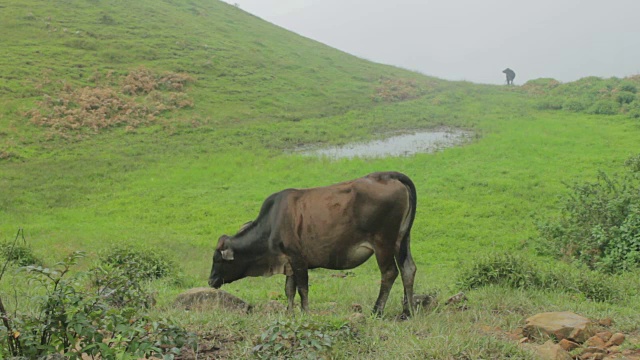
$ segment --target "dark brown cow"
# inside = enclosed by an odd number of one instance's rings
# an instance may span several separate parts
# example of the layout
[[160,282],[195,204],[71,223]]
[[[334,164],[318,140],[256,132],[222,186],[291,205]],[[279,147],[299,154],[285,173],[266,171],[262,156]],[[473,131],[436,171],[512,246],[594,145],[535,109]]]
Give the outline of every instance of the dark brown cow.
[[374,307],[374,313],[381,314],[398,273],[399,267],[404,287],[403,312],[408,317],[412,312],[413,286],[416,268],[410,252],[410,233],[416,210],[416,191],[413,183],[406,175],[396,172],[377,172],[358,179],[329,186],[309,189],[287,189],[269,196],[265,201],[256,220],[247,224],[234,236],[221,235],[214,253],[209,285],[215,288],[248,276],[269,276],[275,274],[287,275],[285,290],[288,300],[288,309],[293,310],[296,288],[301,298],[302,311],[308,311],[308,269],[321,268],[341,270],[354,268],[362,264],[374,253],[382,276],[380,291]]

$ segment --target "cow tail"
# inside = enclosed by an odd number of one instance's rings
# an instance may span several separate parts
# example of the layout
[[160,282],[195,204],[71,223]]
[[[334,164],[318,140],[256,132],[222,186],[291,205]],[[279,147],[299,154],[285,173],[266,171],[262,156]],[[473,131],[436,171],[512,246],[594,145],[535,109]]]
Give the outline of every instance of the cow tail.
[[413,224],[415,218],[417,206],[417,194],[415,186],[412,180],[407,176],[401,173],[394,173],[392,177],[404,184],[409,193],[410,207],[409,222],[400,244],[399,255],[397,260],[399,264],[403,264],[408,255],[410,257],[410,235]]

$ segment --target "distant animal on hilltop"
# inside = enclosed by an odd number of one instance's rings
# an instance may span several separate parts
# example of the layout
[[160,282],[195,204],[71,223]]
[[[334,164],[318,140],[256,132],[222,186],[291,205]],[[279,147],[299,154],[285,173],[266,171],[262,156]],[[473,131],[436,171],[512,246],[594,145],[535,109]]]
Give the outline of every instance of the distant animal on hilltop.
[[506,70],[501,71],[506,74],[506,77],[507,85],[513,85],[513,81],[516,75],[514,71],[512,69],[508,68],[504,69]]
[[357,179],[329,186],[306,189],[287,189],[271,195],[264,201],[257,219],[247,224],[234,236],[223,235],[219,238],[213,257],[213,264],[208,283],[213,288],[250,276],[286,275],[285,293],[288,300],[288,309],[293,311],[296,289],[300,297],[303,312],[308,310],[308,270],[315,268],[342,270],[354,268],[362,264],[374,254],[381,273],[380,291],[373,310],[375,314],[382,314],[393,283],[400,272],[404,288],[403,315],[410,316],[413,310],[413,287],[416,269],[410,250],[410,233],[416,213],[416,188],[408,176],[397,172],[377,172]]

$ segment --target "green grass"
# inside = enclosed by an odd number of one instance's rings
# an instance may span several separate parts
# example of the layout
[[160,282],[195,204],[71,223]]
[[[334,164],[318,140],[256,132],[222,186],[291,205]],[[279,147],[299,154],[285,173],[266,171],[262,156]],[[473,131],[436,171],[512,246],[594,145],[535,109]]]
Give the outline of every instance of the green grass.
[[[322,186],[383,170],[403,171],[415,181],[418,191],[418,212],[412,235],[412,250],[418,267],[416,293],[439,292],[442,300],[460,290],[456,280],[463,266],[480,256],[504,251],[531,253],[525,242],[536,235],[535,220],[558,213],[557,198],[568,190],[563,183],[595,179],[598,170],[619,172],[625,159],[638,151],[640,123],[625,116],[602,116],[540,110],[537,100],[526,91],[516,88],[446,82],[395,68],[367,62],[280,29],[221,2],[139,0],[133,4],[110,1],[67,1],[54,4],[31,1],[11,1],[0,10],[1,45],[0,62],[0,149],[17,155],[0,163],[0,240],[12,240],[18,228],[22,228],[36,255],[52,265],[70,251],[83,250],[90,254],[82,266],[89,266],[99,251],[118,243],[133,243],[170,252],[183,274],[182,286],[170,281],[157,283],[158,307],[153,311],[194,330],[215,332],[220,338],[223,353],[232,358],[249,357],[253,342],[273,321],[290,316],[259,311],[245,316],[223,311],[187,312],[171,307],[174,296],[188,287],[206,286],[213,248],[220,234],[233,234],[241,224],[256,217],[262,201],[271,193],[290,187]],[[506,336],[537,311],[571,310],[596,319],[612,316],[619,331],[638,332],[640,298],[632,291],[621,303],[592,303],[575,294],[548,290],[514,290],[493,286],[470,291],[468,312],[444,306],[406,322],[391,321],[401,310],[401,280],[396,281],[384,319],[368,319],[354,327],[359,331],[355,341],[340,341],[333,347],[334,358],[530,358]],[[79,140],[48,139],[47,129],[34,127],[23,114],[62,80],[77,86],[93,86],[89,78],[96,72],[122,75],[143,65],[155,71],[185,72],[197,80],[186,89],[196,106],[167,114],[154,124],[131,131],[117,127]],[[440,126],[462,127],[477,134],[469,144],[437,153],[398,158],[336,160],[308,158],[290,152],[301,144],[340,144],[381,137],[392,131],[434,128]],[[321,270],[311,272],[310,315],[294,319],[332,325],[348,321],[353,303],[361,304],[368,312],[377,296],[379,275],[373,259],[344,279],[331,277],[332,272]],[[257,306],[273,298],[283,300],[284,277],[245,279],[224,288]],[[424,92],[418,99],[393,103],[371,101],[381,78],[413,78]],[[0,286],[4,295],[19,276],[12,273]],[[637,290],[637,282],[625,276],[620,285]],[[554,267],[554,259],[542,258],[538,261]],[[36,89],[45,77],[52,82]]]

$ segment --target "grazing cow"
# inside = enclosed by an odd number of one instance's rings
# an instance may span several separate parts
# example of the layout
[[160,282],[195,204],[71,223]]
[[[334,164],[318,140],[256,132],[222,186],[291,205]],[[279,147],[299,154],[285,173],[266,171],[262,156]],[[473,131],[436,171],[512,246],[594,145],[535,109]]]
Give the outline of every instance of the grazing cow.
[[354,268],[362,264],[374,253],[381,273],[381,288],[373,310],[376,315],[382,314],[392,286],[397,276],[399,267],[404,287],[403,314],[410,317],[413,307],[413,287],[416,268],[410,252],[410,233],[415,216],[417,199],[415,185],[406,175],[396,172],[376,172],[361,178],[329,186],[306,189],[287,189],[271,195],[264,201],[257,219],[247,224],[234,236],[221,235],[213,256],[213,264],[208,283],[215,288],[249,276],[269,276],[275,274],[286,274],[285,292],[288,300],[288,309],[293,310],[296,288],[300,296],[302,311],[308,311],[308,269],[319,268],[341,270]]
[[516,75],[514,71],[509,68],[506,69],[502,72],[506,74],[506,77],[507,85],[513,85],[513,81]]

